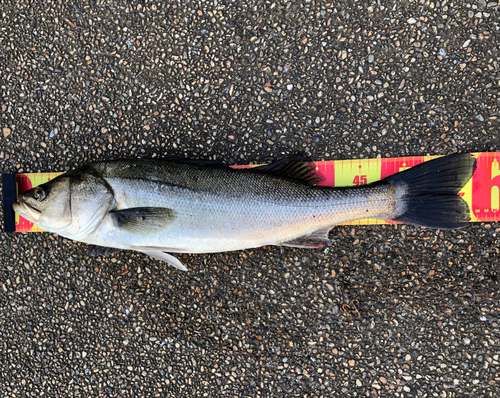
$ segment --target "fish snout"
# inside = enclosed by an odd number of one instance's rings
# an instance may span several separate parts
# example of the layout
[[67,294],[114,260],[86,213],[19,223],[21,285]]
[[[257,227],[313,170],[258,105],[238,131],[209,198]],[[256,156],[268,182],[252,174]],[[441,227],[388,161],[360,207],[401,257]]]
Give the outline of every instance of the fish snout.
[[21,196],[16,203],[13,204],[13,207],[14,211],[30,221],[35,222],[39,221],[41,215],[41,211],[30,205],[24,200],[22,196]]

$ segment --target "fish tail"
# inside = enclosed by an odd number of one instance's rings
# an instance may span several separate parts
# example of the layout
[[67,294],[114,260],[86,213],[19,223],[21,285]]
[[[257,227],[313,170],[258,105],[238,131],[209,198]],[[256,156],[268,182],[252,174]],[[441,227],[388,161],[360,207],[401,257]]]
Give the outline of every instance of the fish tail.
[[390,220],[414,225],[439,229],[456,229],[465,227],[470,220],[470,212],[468,204],[458,194],[472,176],[476,168],[476,160],[470,153],[461,153],[438,158],[418,165],[412,168],[388,177],[384,181],[396,188],[396,195],[397,199],[393,218]]

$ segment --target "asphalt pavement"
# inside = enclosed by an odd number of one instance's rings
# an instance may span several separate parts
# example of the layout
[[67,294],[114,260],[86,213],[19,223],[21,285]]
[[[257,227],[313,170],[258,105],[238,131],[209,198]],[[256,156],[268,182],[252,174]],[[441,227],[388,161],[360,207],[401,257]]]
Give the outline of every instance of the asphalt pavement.
[[[180,157],[219,160],[232,164],[265,163],[301,150],[317,160],[447,154],[474,151],[500,151],[500,13],[497,1],[249,1],[35,1],[29,2],[3,1],[0,7],[0,171],[5,172],[65,171],[94,160],[146,157]],[[478,222],[461,231],[439,231],[407,226],[336,227],[330,234],[335,243],[327,249],[309,250],[270,247],[212,255],[179,255],[189,272],[183,272],[139,253],[123,252],[106,257],[87,257],[87,246],[48,233],[0,234],[0,397],[450,397],[496,397],[500,395],[500,335],[499,270],[500,224]]]

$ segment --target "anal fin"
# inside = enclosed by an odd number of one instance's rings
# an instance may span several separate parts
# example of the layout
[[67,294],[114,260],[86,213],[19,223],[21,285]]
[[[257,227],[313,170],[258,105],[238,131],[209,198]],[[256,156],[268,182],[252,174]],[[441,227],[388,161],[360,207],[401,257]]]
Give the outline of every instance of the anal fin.
[[329,225],[329,227],[320,229],[306,235],[304,235],[290,241],[284,242],[279,245],[297,248],[318,248],[330,245],[334,242],[329,239],[329,231],[334,227]]

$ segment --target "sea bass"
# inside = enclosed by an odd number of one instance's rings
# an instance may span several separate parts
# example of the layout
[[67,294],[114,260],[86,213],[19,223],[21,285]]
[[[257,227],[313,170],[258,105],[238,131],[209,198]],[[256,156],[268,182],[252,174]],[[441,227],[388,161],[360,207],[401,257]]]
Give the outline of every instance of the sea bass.
[[22,194],[13,209],[24,217],[45,230],[85,243],[112,248],[135,250],[164,261],[182,270],[187,270],[171,253],[207,253],[240,250],[268,245],[315,248],[331,244],[327,234],[336,224],[364,218],[381,219],[440,229],[453,229],[465,227],[470,219],[468,204],[457,194],[471,177],[475,169],[475,159],[469,154],[455,154],[426,162],[372,184],[350,188],[332,188],[315,186],[321,179],[313,163],[301,155],[295,155],[268,165],[247,169],[235,169],[218,164],[203,162],[138,159],[96,162],[77,168]]

